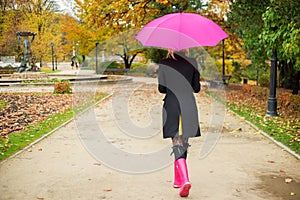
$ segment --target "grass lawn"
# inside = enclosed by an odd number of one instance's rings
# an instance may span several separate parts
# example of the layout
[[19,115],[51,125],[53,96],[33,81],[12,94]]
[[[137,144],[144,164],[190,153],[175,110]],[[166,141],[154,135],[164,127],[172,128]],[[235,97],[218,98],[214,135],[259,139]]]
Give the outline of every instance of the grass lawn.
[[53,72],[52,68],[48,67],[42,67],[41,70],[41,72],[48,73],[54,73],[62,71],[60,70],[54,70]]
[[[266,116],[268,95],[269,95],[268,88],[246,85],[247,86],[235,85],[230,85],[226,90],[226,100],[222,102],[226,104],[227,108],[228,108],[247,120],[272,137],[279,142],[283,144],[300,155],[300,95],[292,95],[291,91],[282,89],[277,89],[277,97],[278,105],[277,110],[279,115],[275,117],[270,117]],[[217,99],[218,99],[218,94],[213,91],[207,91],[207,93]]]
[[[76,108],[72,107],[66,110],[62,113],[58,113],[50,115],[44,120],[28,125],[25,129],[21,131],[13,132],[3,137],[0,137],[0,161],[5,159],[22,149],[51,131],[72,118],[76,114],[80,113],[80,112],[104,98],[108,94],[102,93],[97,93],[93,98],[86,101],[85,99],[84,103],[78,104]],[[5,107],[6,103],[0,101],[0,109]]]

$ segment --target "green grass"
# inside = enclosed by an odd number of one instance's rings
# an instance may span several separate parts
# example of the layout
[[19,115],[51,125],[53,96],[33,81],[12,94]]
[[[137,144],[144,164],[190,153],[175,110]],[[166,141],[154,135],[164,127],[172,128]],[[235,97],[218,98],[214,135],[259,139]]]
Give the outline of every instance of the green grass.
[[64,113],[51,115],[45,120],[28,126],[26,130],[9,134],[6,138],[0,138],[0,161],[5,159],[17,152],[21,150],[36,140],[40,138],[51,131],[67,121],[73,117],[74,115],[79,113],[93,104],[99,101],[104,98],[108,94],[101,93],[97,93],[93,101],[89,101],[79,107],[67,109]]
[[43,69],[42,67],[41,72],[47,73],[51,73],[49,74],[54,73],[61,72],[61,70],[58,70],[52,71],[52,69]]
[[57,83],[62,81],[57,78],[53,78],[51,79],[45,79],[47,80],[43,79],[28,80],[24,80],[23,79],[22,84],[30,84],[45,83]]
[[224,104],[225,103],[228,108],[237,114],[256,126],[261,130],[273,138],[277,141],[285,145],[298,154],[300,154],[300,143],[298,140],[297,132],[300,128],[299,121],[295,120],[296,121],[290,121],[283,118],[279,116],[275,117],[262,116],[257,113],[253,110],[249,108],[245,105],[237,105],[226,103],[228,102],[221,101],[215,93],[206,91],[206,93],[211,96],[215,99]]
[[28,126],[26,130],[9,134],[7,138],[0,138],[0,160],[2,160],[10,156],[16,152],[22,149],[45,134],[49,132],[60,125],[73,117],[73,111],[72,109],[68,109],[68,110],[61,114],[57,114],[49,116],[46,120]]
[[247,120],[272,137],[279,142],[280,142],[296,152],[298,154],[300,154],[300,142],[294,139],[295,137],[296,131],[300,129],[299,125],[295,125],[297,124],[297,122],[293,123],[290,122],[285,120],[280,117],[276,117],[260,116],[255,113],[255,111],[249,109],[245,106],[242,107],[238,106],[231,105],[227,105],[228,108]]
[[7,102],[1,101],[0,101],[0,109],[4,108],[5,106],[6,108]]

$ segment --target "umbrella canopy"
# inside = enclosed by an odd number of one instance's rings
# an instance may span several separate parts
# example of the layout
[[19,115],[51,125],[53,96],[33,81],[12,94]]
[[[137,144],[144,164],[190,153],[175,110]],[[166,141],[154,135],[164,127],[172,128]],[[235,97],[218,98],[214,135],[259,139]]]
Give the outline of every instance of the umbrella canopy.
[[144,46],[160,47],[165,48],[170,48],[176,50],[180,50],[193,47],[202,46],[215,46],[223,39],[229,36],[214,22],[198,14],[188,13],[174,13],[172,14],[168,14],[154,20],[149,23],[137,34],[136,39],[140,41]]

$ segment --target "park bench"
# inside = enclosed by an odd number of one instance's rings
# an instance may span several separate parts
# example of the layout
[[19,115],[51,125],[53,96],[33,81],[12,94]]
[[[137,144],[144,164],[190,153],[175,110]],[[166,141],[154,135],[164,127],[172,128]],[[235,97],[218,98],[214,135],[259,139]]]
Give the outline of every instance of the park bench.
[[212,88],[217,88],[224,85],[223,81],[215,80],[206,79],[205,82],[206,82],[210,85],[208,86]]
[[222,76],[222,80],[214,79],[215,80],[209,79],[205,79],[206,82],[210,84],[208,85],[212,88],[216,88],[221,87],[225,85],[228,85],[229,81],[231,77],[232,76],[228,75],[226,76]]

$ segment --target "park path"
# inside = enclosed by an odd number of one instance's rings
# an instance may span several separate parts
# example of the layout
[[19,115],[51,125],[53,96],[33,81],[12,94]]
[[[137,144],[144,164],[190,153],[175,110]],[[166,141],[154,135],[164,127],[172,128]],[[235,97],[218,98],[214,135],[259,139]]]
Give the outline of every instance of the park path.
[[[124,133],[132,127],[124,117],[127,113],[130,120],[136,127],[143,127],[149,125],[151,118],[159,121],[161,101],[163,96],[156,91],[156,80],[151,78],[139,78],[133,77],[133,82],[97,86],[96,90],[112,93],[112,95],[46,138],[20,154],[0,164],[0,200],[17,199],[58,199],[82,199],[86,200],[101,199],[142,199],[153,199],[158,200],[181,199],[178,195],[178,189],[172,188],[172,165],[163,165],[165,155],[158,156],[152,162],[161,166],[150,172],[134,174],[129,169],[135,169],[136,165],[132,165],[130,159],[123,161],[124,157],[119,151],[113,152],[109,151],[105,148],[115,147],[124,152],[130,152],[126,155],[140,155],[157,151],[170,146],[170,141],[162,140],[160,132],[151,137],[142,139]],[[233,200],[237,199],[250,200],[262,200],[299,199],[300,193],[300,164],[299,160],[283,150],[261,134],[242,119],[229,111],[213,115],[211,105],[222,110],[222,106],[213,101],[203,91],[196,95],[199,111],[202,137],[192,140],[188,160],[192,188],[188,199],[223,200]],[[215,147],[208,155],[200,158],[200,153],[206,140],[210,133],[215,133],[219,130],[222,132]],[[113,153],[119,154],[120,162],[116,160],[102,162],[101,158],[114,157]],[[160,130],[159,123],[154,123],[149,126],[155,130]],[[97,134],[100,130],[103,134],[105,141],[100,140]],[[102,149],[94,144],[107,145]],[[100,152],[95,152],[96,148],[100,148]],[[137,163],[144,167],[144,163]],[[124,113],[124,104],[126,108]]]

